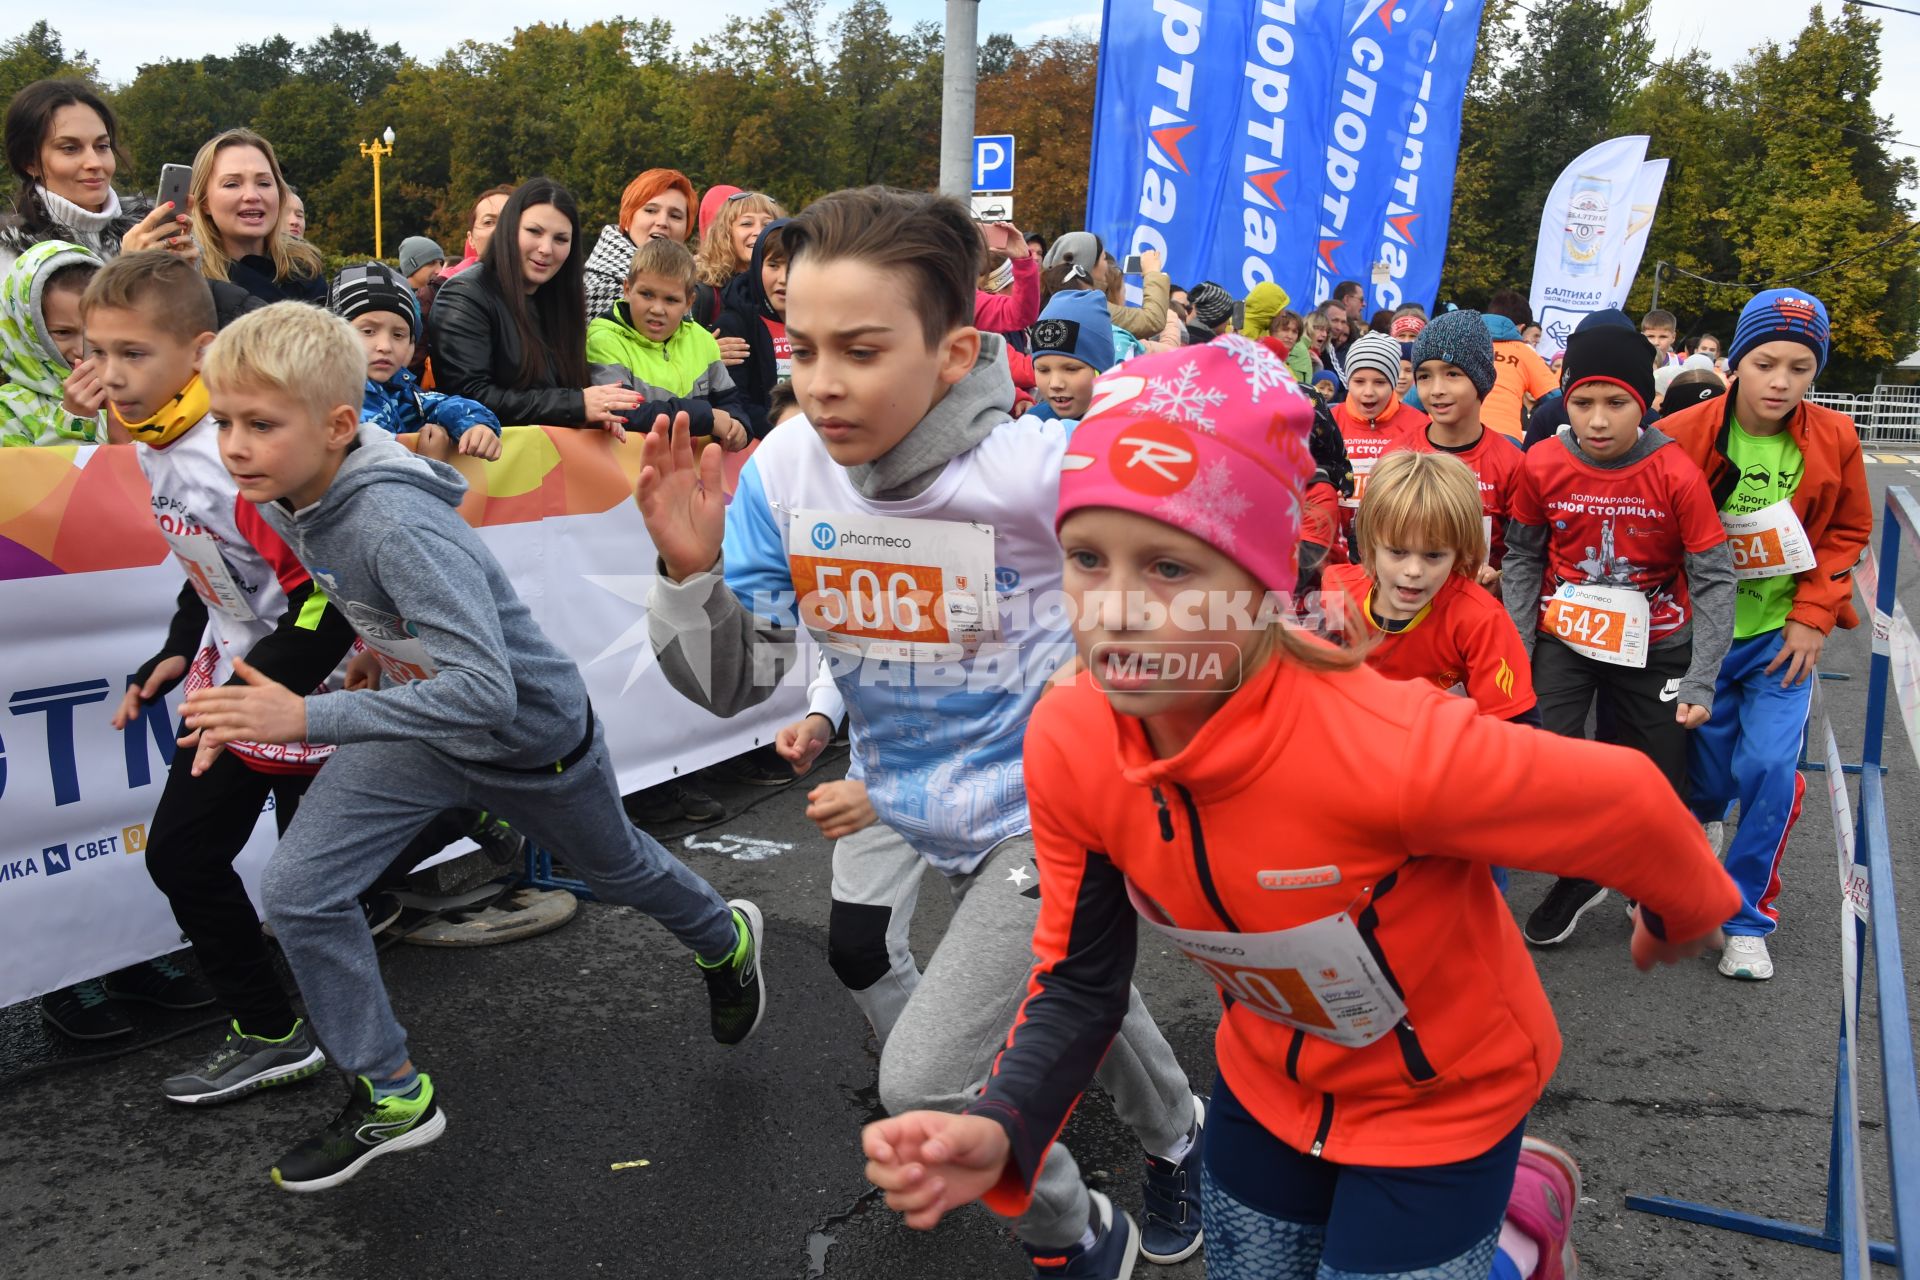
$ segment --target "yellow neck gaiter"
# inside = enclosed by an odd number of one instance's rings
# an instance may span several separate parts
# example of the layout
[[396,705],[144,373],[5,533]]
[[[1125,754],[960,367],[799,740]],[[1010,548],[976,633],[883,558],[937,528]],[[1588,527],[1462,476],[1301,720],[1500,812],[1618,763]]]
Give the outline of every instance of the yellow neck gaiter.
[[121,421],[134,439],[151,447],[160,448],[170,444],[207,415],[210,406],[209,395],[197,373],[175,397],[149,418],[138,422]]

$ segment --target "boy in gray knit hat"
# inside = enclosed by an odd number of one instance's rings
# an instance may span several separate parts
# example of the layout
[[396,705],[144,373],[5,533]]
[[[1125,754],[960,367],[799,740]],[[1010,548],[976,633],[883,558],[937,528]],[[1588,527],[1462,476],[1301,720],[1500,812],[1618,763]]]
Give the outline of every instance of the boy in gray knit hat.
[[1430,424],[1408,432],[1403,445],[1416,451],[1448,453],[1473,469],[1478,481],[1489,548],[1488,559],[1481,572],[1481,585],[1492,585],[1506,552],[1505,532],[1512,494],[1524,456],[1511,437],[1482,426],[1482,402],[1496,381],[1492,337],[1480,313],[1466,309],[1443,313],[1421,330],[1412,347],[1416,387]]

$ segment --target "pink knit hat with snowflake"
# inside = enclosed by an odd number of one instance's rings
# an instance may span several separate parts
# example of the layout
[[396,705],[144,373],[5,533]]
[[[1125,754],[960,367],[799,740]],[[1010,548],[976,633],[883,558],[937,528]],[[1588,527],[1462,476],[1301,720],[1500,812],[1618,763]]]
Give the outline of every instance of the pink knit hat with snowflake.
[[1142,515],[1186,531],[1232,558],[1271,591],[1295,590],[1302,495],[1315,467],[1308,444],[1313,422],[1312,403],[1279,360],[1258,343],[1233,334],[1211,342],[1129,360],[1095,381],[1089,410],[1073,433],[1063,459],[1056,530],[1070,513],[1085,507],[1113,508]]

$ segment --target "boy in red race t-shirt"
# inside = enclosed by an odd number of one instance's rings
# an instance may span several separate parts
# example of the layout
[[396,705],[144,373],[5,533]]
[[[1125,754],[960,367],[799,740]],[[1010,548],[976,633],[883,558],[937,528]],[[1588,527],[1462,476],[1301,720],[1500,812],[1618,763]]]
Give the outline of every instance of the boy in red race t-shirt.
[[[1658,764],[1676,793],[1684,796],[1689,731],[1706,723],[1712,711],[1715,679],[1729,643],[1733,613],[1733,573],[1725,536],[1702,472],[1667,435],[1639,425],[1652,394],[1652,348],[1643,336],[1606,325],[1573,335],[1566,353],[1566,400],[1571,429],[1529,451],[1514,493],[1508,566],[1502,586],[1507,610],[1532,649],[1534,684],[1545,729],[1580,738],[1597,689],[1607,689],[1616,742],[1640,750]],[[1525,937],[1537,946],[1555,945],[1570,936],[1581,914],[1607,895],[1595,880],[1562,877],[1528,919]]]
[[1368,333],[1355,340],[1346,352],[1347,398],[1332,407],[1333,418],[1340,432],[1353,475],[1353,494],[1342,501],[1342,533],[1352,547],[1353,520],[1374,462],[1396,444],[1402,436],[1423,429],[1429,421],[1426,414],[1404,403],[1396,390],[1401,364],[1401,343],[1385,334]]
[[1497,381],[1492,337],[1478,311],[1454,311],[1443,314],[1423,329],[1414,344],[1412,357],[1419,396],[1432,421],[1425,428],[1404,432],[1399,445],[1420,452],[1445,452],[1465,463],[1477,476],[1489,549],[1487,563],[1477,575],[1482,586],[1494,583],[1504,563],[1511,493],[1524,456],[1512,438],[1482,425],[1482,403]]
[[1395,680],[1425,680],[1444,690],[1463,688],[1485,714],[1539,726],[1530,662],[1524,643],[1503,606],[1473,580],[1487,552],[1475,477],[1465,466],[1446,456],[1402,451],[1381,459],[1356,521],[1360,561],[1327,569],[1322,592],[1330,626],[1366,645],[1366,664]]

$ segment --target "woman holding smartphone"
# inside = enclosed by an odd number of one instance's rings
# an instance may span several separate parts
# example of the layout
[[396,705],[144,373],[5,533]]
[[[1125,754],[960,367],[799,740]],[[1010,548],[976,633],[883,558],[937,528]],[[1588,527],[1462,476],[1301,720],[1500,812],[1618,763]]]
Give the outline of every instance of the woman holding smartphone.
[[328,282],[320,252],[287,230],[293,197],[269,141],[250,129],[236,128],[218,135],[202,146],[193,163],[189,203],[194,235],[202,250],[201,269],[210,281],[229,282],[264,302],[302,301],[325,306]]
[[140,198],[120,199],[113,186],[121,156],[117,120],[105,101],[83,81],[51,78],[26,85],[9,100],[4,121],[4,147],[8,167],[19,184],[10,213],[0,214],[0,272],[25,250],[42,241],[57,239],[85,246],[107,260],[123,252],[162,248],[192,260],[198,255],[183,210],[155,208]]

